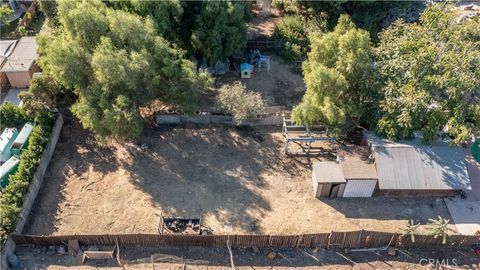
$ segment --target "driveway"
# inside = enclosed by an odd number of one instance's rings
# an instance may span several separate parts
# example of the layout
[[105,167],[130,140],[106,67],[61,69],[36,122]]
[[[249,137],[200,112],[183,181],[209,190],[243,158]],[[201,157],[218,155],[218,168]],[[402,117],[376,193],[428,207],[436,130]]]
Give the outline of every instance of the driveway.
[[28,91],[25,89],[9,89],[5,96],[5,98],[1,101],[1,105],[2,104],[7,101],[14,104],[14,105],[21,106],[21,102],[22,103],[19,97],[19,93],[23,92],[24,91]]
[[456,198],[445,198],[444,200],[456,226],[459,233],[472,235],[473,234],[480,230],[480,164],[474,160],[470,152],[471,142],[465,152],[465,160],[471,183],[472,190],[466,191],[467,198],[464,200],[458,197]]

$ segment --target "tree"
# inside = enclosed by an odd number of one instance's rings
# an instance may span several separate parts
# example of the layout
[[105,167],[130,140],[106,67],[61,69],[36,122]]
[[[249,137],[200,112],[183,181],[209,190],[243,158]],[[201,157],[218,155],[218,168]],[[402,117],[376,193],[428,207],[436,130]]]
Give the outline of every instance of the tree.
[[63,90],[60,85],[53,77],[49,76],[40,76],[32,79],[29,87],[28,91],[20,93],[19,96],[23,103],[22,107],[24,112],[31,117],[35,117],[40,115],[46,112],[51,111],[56,108],[58,103],[60,94],[62,94]]
[[225,85],[220,88],[217,99],[217,104],[228,112],[232,114],[235,119],[240,121],[245,120],[249,118],[255,117],[263,113],[265,109],[265,104],[260,94],[250,91],[246,90],[244,86],[240,82],[236,82],[232,85]]
[[478,131],[480,120],[480,45],[480,20],[475,19],[457,23],[449,5],[435,5],[427,9],[422,15],[419,24],[409,24],[399,21],[381,33],[379,46],[375,49],[376,62],[382,83],[381,118],[378,123],[377,131],[391,140],[401,139],[413,137],[414,130],[422,130],[424,142],[433,142],[436,138],[437,131],[442,130],[448,131],[454,138],[454,143],[461,143]]
[[78,101],[73,105],[72,110],[84,127],[90,129],[100,136],[110,136],[118,138],[131,138],[139,135],[143,126],[138,108],[156,99],[176,105],[185,112],[191,112],[197,94],[212,81],[206,73],[196,73],[193,63],[183,58],[183,53],[159,35],[152,19],[146,18],[121,10],[117,10],[107,7],[100,1],[73,1],[63,0],[58,2],[59,28],[52,34],[40,37],[38,43],[41,56],[39,62],[45,74],[52,77],[63,86],[74,91],[79,97]]
[[293,109],[292,117],[295,122],[303,124],[327,124],[335,133],[339,133],[341,129],[348,130],[360,123],[367,123],[372,122],[376,102],[374,77],[369,34],[364,30],[356,29],[348,15],[341,15],[334,31],[325,34],[314,33],[310,36],[311,50],[308,54],[308,58],[303,64],[303,72],[307,90],[300,104]]
[[52,27],[57,26],[58,22],[57,11],[57,4],[56,0],[38,0],[39,8],[39,9],[45,16],[48,20],[48,24]]
[[194,30],[192,31],[191,42],[193,49],[199,54],[207,58],[212,64],[229,56],[246,47],[246,41],[248,12],[245,4],[241,2],[225,1],[206,1],[202,3],[201,11],[197,18]]
[[437,220],[433,219],[429,219],[429,223],[430,227],[429,230],[431,235],[433,235],[435,239],[439,237],[443,238],[442,239],[442,244],[446,244],[447,240],[448,232],[450,229],[448,228],[449,220],[450,219],[444,219],[441,217],[439,215]]
[[158,33],[160,35],[172,42],[177,42],[179,38],[178,33],[183,10],[181,2],[177,0],[151,1],[137,0],[130,0],[126,1],[109,1],[107,4],[117,9],[121,9],[128,12],[134,12],[143,17],[150,17],[154,23]]
[[5,5],[0,5],[0,24],[6,24],[8,22],[7,20],[10,16],[14,14],[14,12],[9,6]]

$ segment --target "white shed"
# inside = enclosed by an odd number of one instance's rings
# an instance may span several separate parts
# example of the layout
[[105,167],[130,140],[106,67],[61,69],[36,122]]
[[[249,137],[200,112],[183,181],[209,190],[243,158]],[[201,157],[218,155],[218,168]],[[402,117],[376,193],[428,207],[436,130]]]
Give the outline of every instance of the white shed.
[[312,178],[312,183],[314,196],[318,198],[323,197],[328,197],[332,198],[339,197],[372,197],[377,187],[378,178],[374,164],[370,159],[370,152],[367,147],[358,147],[346,147],[338,149],[338,162],[328,161],[313,163]]

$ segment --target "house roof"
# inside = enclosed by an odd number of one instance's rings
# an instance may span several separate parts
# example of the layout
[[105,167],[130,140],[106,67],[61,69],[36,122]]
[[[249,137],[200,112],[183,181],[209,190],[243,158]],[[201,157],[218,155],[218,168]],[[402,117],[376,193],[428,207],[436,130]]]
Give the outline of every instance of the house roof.
[[365,136],[373,148],[378,176],[380,189],[415,190],[452,190],[471,189],[470,182],[464,159],[463,149],[457,146],[453,147],[449,145],[448,141],[437,140],[433,145],[425,145],[421,143],[421,136],[417,135],[415,139],[410,141],[403,140],[397,143],[380,138],[370,132],[366,132]]
[[0,65],[4,63],[4,62],[7,58],[13,51],[14,48],[17,42],[17,40],[0,40]]
[[315,178],[318,183],[346,183],[342,170],[340,166],[337,162],[329,161],[323,161],[321,162],[314,162],[312,166],[312,172]]
[[371,155],[369,147],[355,146],[346,146],[338,148],[338,155],[343,173],[345,179],[378,179],[378,177],[374,163],[371,161],[369,161],[369,156]]
[[31,67],[37,58],[38,54],[37,53],[37,45],[34,37],[22,37],[18,42],[14,49],[12,53],[7,59],[6,63],[4,65],[1,70],[3,72],[9,72],[28,71]]

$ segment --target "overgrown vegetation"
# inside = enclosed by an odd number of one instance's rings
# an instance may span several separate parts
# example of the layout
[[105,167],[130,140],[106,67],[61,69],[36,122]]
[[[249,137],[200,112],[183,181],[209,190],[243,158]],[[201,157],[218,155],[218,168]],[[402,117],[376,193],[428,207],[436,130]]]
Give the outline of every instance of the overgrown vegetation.
[[59,26],[54,33],[42,36],[38,39],[39,51],[42,56],[39,61],[45,75],[51,77],[65,87],[73,90],[79,98],[71,110],[85,128],[92,130],[100,137],[131,138],[138,136],[142,130],[143,124],[138,108],[157,98],[164,102],[174,104],[184,112],[192,112],[197,94],[211,82],[208,75],[202,72],[198,73],[192,63],[184,58],[184,52],[159,35],[152,19],[146,18],[121,10],[110,8],[100,1],[66,1],[58,1],[58,12]]
[[447,131],[454,139],[454,143],[459,144],[478,133],[480,120],[480,80],[480,20],[476,18],[463,22],[456,22],[454,13],[450,5],[438,4],[427,9],[422,15],[419,23],[408,24],[400,20],[381,33],[379,45],[375,47],[371,44],[367,32],[356,28],[347,15],[340,16],[339,21],[333,32],[322,34],[313,33],[310,37],[311,51],[303,66],[304,78],[307,90],[301,104],[293,109],[293,119],[300,123],[323,123],[337,129],[337,133],[347,134],[348,130],[358,125],[377,130],[379,134],[393,140],[412,138],[417,130],[422,131],[424,143],[430,143],[436,140],[438,131]]
[[35,117],[49,111],[53,111],[57,106],[60,96],[64,92],[61,86],[53,77],[46,75],[43,76],[35,77],[30,81],[30,85],[28,91],[22,92],[19,94],[19,98],[23,101],[22,109],[23,108],[24,113],[31,117]]
[[0,25],[1,23],[3,28],[3,24],[7,23],[7,20],[10,16],[14,14],[14,12],[9,6],[1,4],[0,7]]
[[445,130],[455,138],[455,143],[461,143],[479,131],[480,115],[480,22],[478,18],[460,23],[455,21],[455,16],[449,5],[438,4],[427,9],[423,14],[418,24],[409,24],[399,21],[384,31],[380,37],[380,44],[375,50],[377,70],[381,76],[383,98],[381,102],[381,118],[378,123],[378,132],[390,139],[412,138],[415,131],[421,130],[426,143],[434,141],[438,130]]
[[[38,166],[45,147],[48,141],[54,122],[54,115],[50,113],[45,113],[34,118],[35,125],[29,138],[29,144],[28,148],[22,151],[20,157],[20,161],[18,169],[14,174],[9,177],[9,184],[6,188],[2,190],[2,195],[0,198],[0,240],[2,244],[6,241],[8,235],[14,231],[16,225],[20,218],[20,213],[22,209],[24,198],[28,191],[29,185],[32,180]],[[5,126],[20,128],[23,123],[33,120],[27,117],[25,113],[22,109],[7,102],[0,107],[0,116],[2,128]]]
[[228,112],[231,113],[235,120],[240,121],[255,117],[263,113],[265,109],[265,104],[260,94],[250,91],[246,90],[244,86],[240,82],[236,82],[232,85],[225,85],[220,88],[219,93],[217,99],[217,104]]
[[373,61],[369,34],[364,30],[356,28],[348,15],[342,15],[334,31],[324,34],[317,33],[310,36],[311,50],[308,55],[308,59],[303,64],[304,79],[307,89],[301,103],[293,109],[292,116],[295,122],[305,124],[314,124],[321,123],[329,125],[334,133],[338,134],[342,131],[346,132],[355,127],[360,123],[371,121],[371,111],[375,108],[376,90],[374,81],[375,75],[372,65]]

